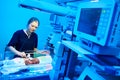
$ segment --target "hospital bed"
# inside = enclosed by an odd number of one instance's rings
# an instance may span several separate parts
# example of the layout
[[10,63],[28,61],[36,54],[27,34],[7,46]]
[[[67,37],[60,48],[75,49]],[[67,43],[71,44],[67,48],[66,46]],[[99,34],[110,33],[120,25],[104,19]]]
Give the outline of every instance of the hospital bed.
[[36,64],[25,65],[24,60],[23,58],[15,58],[10,60],[6,60],[0,61],[0,80],[34,80],[32,79],[37,80],[50,80],[49,75],[50,70],[52,70],[52,66],[51,62],[52,64],[52,59],[50,55],[46,55],[48,56],[42,56],[38,57],[40,61],[40,63]]

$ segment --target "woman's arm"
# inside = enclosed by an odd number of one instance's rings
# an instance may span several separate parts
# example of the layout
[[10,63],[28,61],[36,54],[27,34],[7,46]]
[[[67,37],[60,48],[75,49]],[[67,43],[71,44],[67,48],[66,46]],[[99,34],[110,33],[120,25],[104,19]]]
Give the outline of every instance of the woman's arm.
[[50,54],[50,51],[48,50],[40,50],[36,48],[34,48],[34,51],[39,54]]
[[7,49],[8,50],[17,55],[21,57],[26,57],[26,56],[25,52],[21,52],[17,50],[12,46],[8,46]]

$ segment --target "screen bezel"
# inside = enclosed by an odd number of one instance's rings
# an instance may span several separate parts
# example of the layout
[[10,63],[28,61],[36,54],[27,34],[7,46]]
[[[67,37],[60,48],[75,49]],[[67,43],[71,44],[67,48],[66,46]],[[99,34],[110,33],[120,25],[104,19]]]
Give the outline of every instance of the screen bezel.
[[[114,6],[115,4],[114,3],[110,3],[96,2],[86,2],[79,4],[81,6],[78,7],[78,11],[76,16],[75,27],[74,25],[74,30],[73,34],[74,34],[78,37],[85,39],[86,39],[95,43],[103,46],[107,45],[108,38],[110,34],[111,30],[110,32],[111,27],[111,23],[114,10]],[[111,9],[110,16],[108,20],[108,25],[107,23],[106,31],[103,38],[99,39],[95,36],[82,32],[78,31],[77,28],[79,23],[79,19],[81,14],[79,13],[81,13],[81,9],[83,9],[84,8],[110,8]]]

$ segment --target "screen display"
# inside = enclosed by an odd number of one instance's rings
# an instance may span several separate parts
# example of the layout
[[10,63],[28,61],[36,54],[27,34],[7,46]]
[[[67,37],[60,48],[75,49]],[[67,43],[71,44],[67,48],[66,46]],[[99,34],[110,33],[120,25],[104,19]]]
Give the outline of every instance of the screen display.
[[98,24],[99,24],[99,21],[102,9],[100,8],[82,8],[81,11],[81,15],[79,19],[79,22],[77,30],[82,32],[85,33],[95,36],[96,36]]
[[113,24],[114,17],[112,16],[115,16],[115,8],[116,8],[115,4],[111,3],[107,3],[99,2],[95,3],[89,2],[85,2],[87,3],[81,3],[79,6],[76,17],[75,23],[74,30],[73,34],[75,34],[78,40],[79,38],[80,40],[82,39],[86,40],[90,42],[92,42],[99,45],[103,46],[108,45],[108,44],[110,40],[109,40],[111,37],[112,32]]

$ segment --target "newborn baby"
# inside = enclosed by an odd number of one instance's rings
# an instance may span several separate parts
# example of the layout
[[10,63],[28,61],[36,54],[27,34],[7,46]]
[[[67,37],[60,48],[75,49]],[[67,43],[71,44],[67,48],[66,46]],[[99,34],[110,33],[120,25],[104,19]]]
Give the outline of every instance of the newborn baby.
[[42,56],[34,58],[18,58],[20,57],[16,58],[15,58],[11,60],[7,60],[3,61],[4,65],[8,66],[9,65],[24,65],[37,64],[47,64],[52,62],[52,59],[50,55],[45,55],[47,56]]
[[[38,64],[40,68],[41,67],[44,67],[42,68],[43,70],[41,71],[51,70],[52,68],[52,64],[51,66],[52,60],[52,59],[50,55],[45,55],[47,56],[42,56],[34,58],[20,58],[20,57],[9,60],[6,60],[2,61],[3,66],[2,67],[0,72],[2,72],[4,74],[8,74],[17,72],[23,69],[26,69],[28,64],[29,65],[31,66],[33,64]],[[36,66],[33,65],[34,66],[28,68],[30,68],[39,67],[35,65]]]
[[26,58],[24,61],[26,65],[33,64],[39,64],[40,63],[39,59],[35,58],[31,58],[33,59]]

